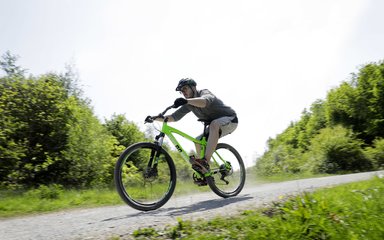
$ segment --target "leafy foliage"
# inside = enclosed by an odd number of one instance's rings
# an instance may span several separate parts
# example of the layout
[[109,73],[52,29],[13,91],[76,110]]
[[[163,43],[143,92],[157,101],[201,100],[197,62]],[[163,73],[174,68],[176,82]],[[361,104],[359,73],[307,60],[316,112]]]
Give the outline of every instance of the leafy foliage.
[[65,150],[63,152],[63,157],[61,163],[59,166],[64,174],[61,174],[60,182],[62,182],[67,186],[82,186],[84,187],[97,184],[104,183],[108,184],[112,182],[112,172],[110,168],[114,165],[115,160],[112,155],[117,141],[102,125],[98,119],[94,115],[90,108],[86,105],[80,103],[76,103],[76,98],[71,98],[69,106],[70,111],[73,117],[69,123],[68,138],[68,143]]
[[11,54],[10,51],[7,51],[6,53],[2,55],[2,59],[0,62],[0,68],[9,76],[15,78],[22,78],[26,72],[26,69],[24,69],[17,65],[16,63],[19,57]]
[[0,91],[1,91],[0,100],[1,117],[0,122],[2,131],[0,135],[1,165],[1,182],[8,184],[34,184],[47,183],[55,179],[57,172],[51,171],[52,166],[56,164],[62,157],[62,152],[68,143],[68,138],[69,122],[72,116],[69,110],[67,100],[67,96],[56,76],[52,75],[45,75],[38,79],[30,78],[9,77],[1,78]]
[[380,138],[375,140],[374,140],[373,144],[371,147],[367,147],[365,150],[365,153],[368,159],[371,159],[376,169],[384,169],[384,139]]
[[301,117],[297,122],[293,122],[280,134],[273,139],[268,139],[268,150],[257,160],[256,169],[259,174],[268,175],[287,172],[289,173],[310,171],[316,173],[320,172],[329,173],[359,171],[383,168],[381,152],[382,148],[381,140],[384,134],[384,62],[366,64],[360,69],[359,73],[353,74],[350,81],[341,83],[339,87],[330,90],[325,100],[318,100],[312,104],[309,111],[304,110]]
[[139,127],[134,123],[127,120],[125,116],[121,114],[114,114],[110,120],[106,119],[104,125],[109,132],[117,139],[119,145],[121,145],[125,147],[125,148],[139,141],[144,141],[145,139],[144,133],[140,131]]
[[[72,66],[67,66],[65,73],[61,74],[50,73],[36,77],[25,77],[26,70],[18,66],[16,62],[18,58],[7,52],[0,61],[0,65],[6,75],[0,78],[0,187],[12,188],[29,187],[37,187],[41,190],[55,185],[69,187],[86,187],[112,184],[114,166],[117,159],[122,151],[131,144],[146,140],[145,135],[135,123],[128,121],[123,114],[115,114],[103,124],[94,114],[89,100],[82,97],[82,91],[79,87],[77,75]],[[180,177],[190,177],[189,166],[174,152],[170,151],[176,161],[180,163]]]
[[60,74],[51,73],[35,77],[25,77],[26,70],[16,65],[17,57],[7,52],[0,61],[0,65],[6,75],[0,78],[0,187],[12,188],[41,186],[54,184],[58,184],[68,187],[85,187],[95,185],[112,184],[113,169],[116,158],[123,149],[124,145],[143,139],[143,135],[134,124],[125,121],[115,115],[111,121],[107,121],[107,125],[113,122],[122,121],[121,128],[113,130],[103,125],[94,114],[88,100],[82,97],[82,91],[78,87],[78,80],[72,67],[67,67],[67,72]]
[[325,128],[321,130],[319,134],[314,137],[311,142],[311,146],[307,156],[308,158],[307,167],[313,171],[311,172],[330,173],[335,173],[343,171],[357,171],[372,170],[372,163],[366,158],[361,147],[362,143],[361,140],[355,139],[351,131],[341,126],[337,126],[333,128]]

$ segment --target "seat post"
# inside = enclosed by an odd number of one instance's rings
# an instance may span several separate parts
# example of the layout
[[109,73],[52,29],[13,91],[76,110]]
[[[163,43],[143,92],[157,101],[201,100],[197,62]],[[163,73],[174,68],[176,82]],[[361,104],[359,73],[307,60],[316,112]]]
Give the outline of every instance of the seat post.
[[207,127],[210,125],[211,121],[203,119],[199,119],[197,120],[204,123],[203,136],[207,137],[205,138],[208,139],[209,132],[207,131]]

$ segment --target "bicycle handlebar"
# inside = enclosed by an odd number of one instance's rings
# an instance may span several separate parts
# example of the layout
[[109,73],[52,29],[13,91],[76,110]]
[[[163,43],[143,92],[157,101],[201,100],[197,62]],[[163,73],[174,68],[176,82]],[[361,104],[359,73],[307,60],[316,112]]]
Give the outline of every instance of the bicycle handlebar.
[[173,109],[171,108],[175,108],[175,105],[174,104],[168,107],[161,113],[155,116],[147,116],[144,123],[151,123],[157,118],[164,118],[162,119],[166,118],[164,116],[168,110]]
[[175,108],[175,105],[174,104],[170,106],[165,109],[160,115],[164,115],[166,112],[172,108]]

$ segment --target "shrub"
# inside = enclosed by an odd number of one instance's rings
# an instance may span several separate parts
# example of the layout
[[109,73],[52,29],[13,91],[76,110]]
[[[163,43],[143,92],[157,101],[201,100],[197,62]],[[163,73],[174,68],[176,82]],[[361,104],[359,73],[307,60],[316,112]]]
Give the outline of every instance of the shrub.
[[346,171],[363,171],[372,169],[372,163],[366,156],[361,148],[362,142],[354,137],[351,131],[341,126],[337,126],[335,127],[322,129],[318,135],[312,139],[309,153],[307,154],[308,162],[307,166],[312,172],[319,173],[334,173]]
[[365,153],[368,158],[371,159],[376,169],[384,169],[384,139],[377,139],[373,142],[373,146],[365,149]]
[[30,190],[25,194],[29,197],[35,198],[52,200],[53,199],[58,199],[63,195],[64,191],[63,187],[61,185],[57,184],[52,184],[48,186],[44,185],[40,185],[38,188]]

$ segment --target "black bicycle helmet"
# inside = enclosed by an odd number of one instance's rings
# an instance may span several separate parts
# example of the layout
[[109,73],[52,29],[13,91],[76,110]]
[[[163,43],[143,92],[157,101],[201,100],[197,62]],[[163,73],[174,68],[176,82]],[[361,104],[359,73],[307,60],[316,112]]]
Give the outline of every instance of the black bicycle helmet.
[[182,87],[187,85],[191,86],[195,86],[197,85],[195,81],[193,79],[189,78],[184,78],[180,80],[177,86],[176,91],[181,91],[181,89]]

